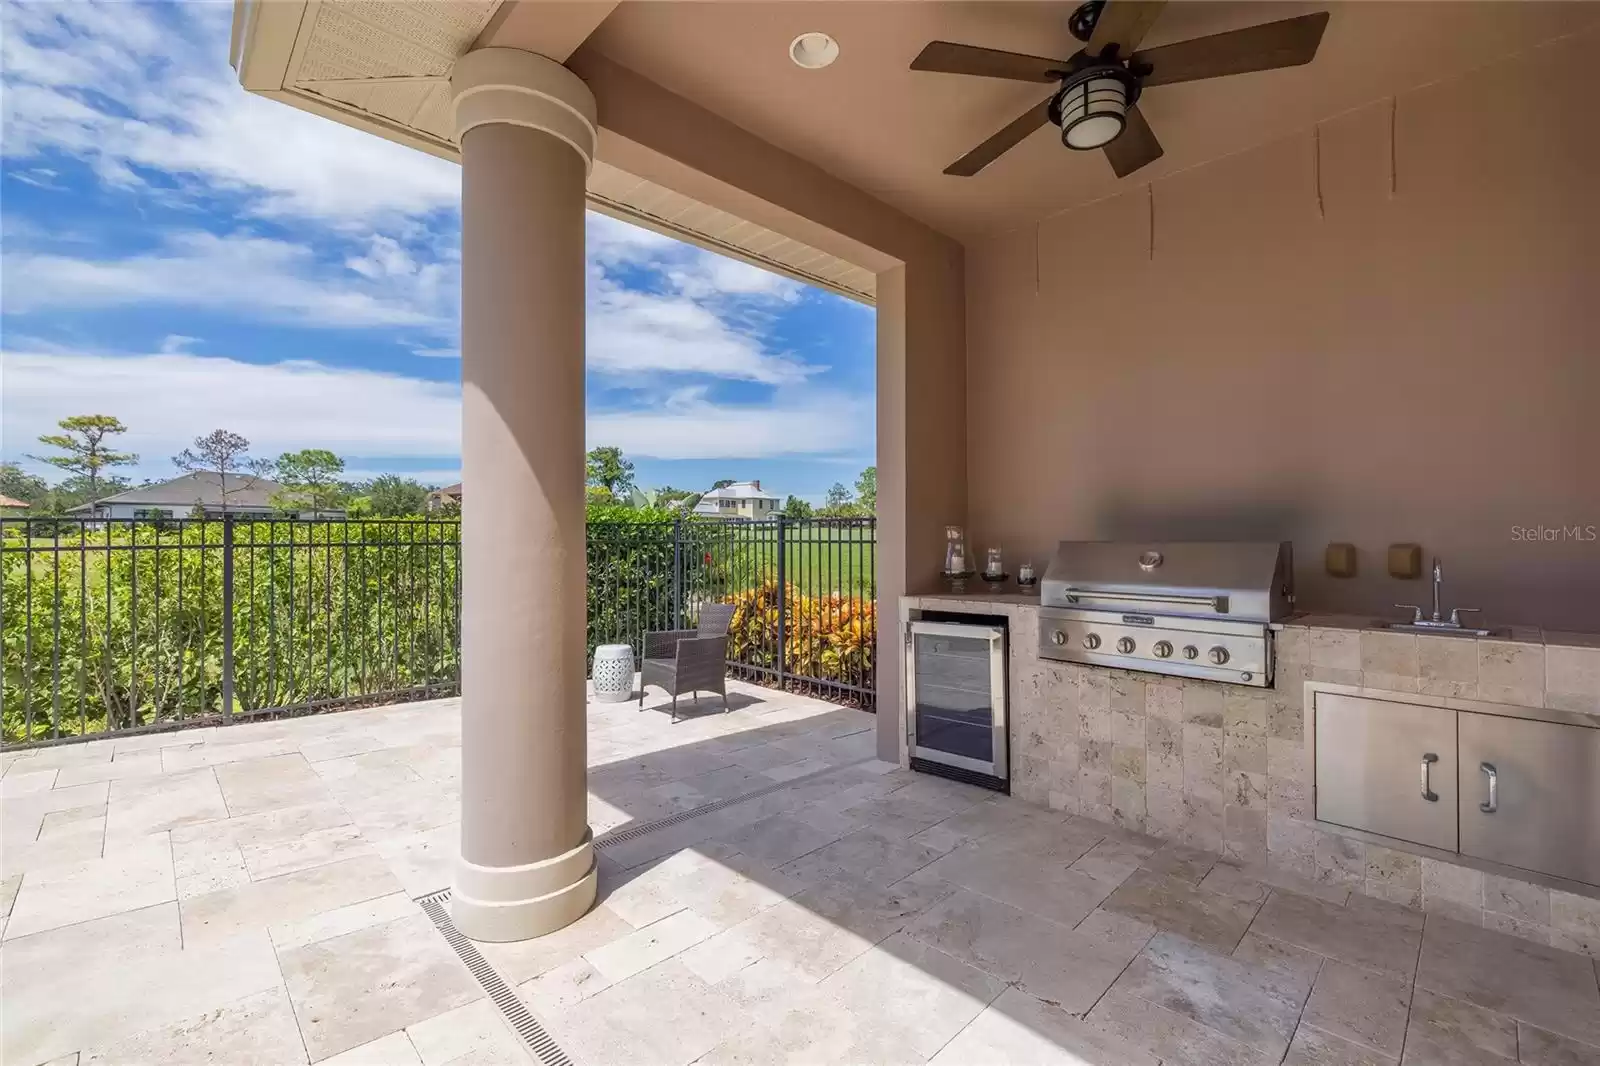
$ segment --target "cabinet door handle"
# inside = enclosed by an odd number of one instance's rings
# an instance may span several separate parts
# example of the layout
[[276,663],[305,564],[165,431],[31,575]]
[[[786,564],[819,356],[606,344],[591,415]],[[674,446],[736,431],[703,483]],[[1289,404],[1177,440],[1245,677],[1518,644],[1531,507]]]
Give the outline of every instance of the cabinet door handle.
[[1430,767],[1440,759],[1436,753],[1425,753],[1422,758],[1420,768],[1420,790],[1422,798],[1429,802],[1437,802],[1439,798],[1438,794],[1432,791],[1430,783]]
[[1482,762],[1479,769],[1487,776],[1487,800],[1479,805],[1479,810],[1486,814],[1494,814],[1498,809],[1498,777],[1496,768],[1492,763]]

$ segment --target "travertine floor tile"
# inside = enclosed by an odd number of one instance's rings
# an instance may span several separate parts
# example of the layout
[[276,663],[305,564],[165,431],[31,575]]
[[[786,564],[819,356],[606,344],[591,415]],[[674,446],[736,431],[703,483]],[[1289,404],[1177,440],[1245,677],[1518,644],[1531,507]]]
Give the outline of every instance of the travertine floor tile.
[[519,984],[578,957],[590,950],[620,939],[634,932],[634,927],[603,905],[598,905],[572,924],[544,936],[524,941],[503,943],[475,942],[479,951],[504,979],[513,984]]
[[1533,1066],[1600,1066],[1600,1047],[1580,1043],[1524,1023],[1518,1023],[1518,1046],[1521,1062]]
[[720,839],[744,853],[775,866],[788,862],[835,841],[846,834],[829,832],[787,814],[778,814],[744,827]]
[[281,843],[249,845],[239,849],[252,879],[259,881],[361,855],[374,853],[372,846],[354,825],[345,825],[312,831],[295,840]]
[[135,842],[107,857],[29,870],[25,875],[4,934],[7,940],[49,929],[129,911],[177,899],[171,845],[164,835]]
[[1274,891],[1262,906],[1251,927],[1251,931],[1345,962],[1370,969],[1392,973],[1409,979],[1415,970],[1420,933],[1375,917],[1290,892]]
[[[1246,931],[1261,903],[1211,893],[1186,880],[1172,878],[1147,870],[1140,870],[1123,882],[1106,900],[1104,908],[1135,917],[1166,931],[1176,933],[1225,955],[1232,952]],[[1190,867],[1188,872],[1197,881],[1203,876]]]
[[203,1014],[258,992],[277,987],[282,981],[272,947],[263,930],[201,947],[133,955],[79,954],[79,964],[46,972],[33,971],[12,985],[8,953],[5,1022],[0,1061],[29,1063],[88,1046],[112,1043],[132,1034]]
[[[54,785],[60,772],[57,768],[39,770],[8,772],[0,781],[0,797],[8,798],[51,789]],[[64,784],[80,784],[86,782],[70,780]]]
[[1398,1059],[1380,1054],[1372,1049],[1343,1039],[1319,1030],[1303,1022],[1299,1027],[1284,1060],[1284,1066],[1394,1066]]
[[720,931],[719,927],[691,910],[683,909],[617,940],[586,952],[583,957],[611,982],[620,982],[706,939]]
[[163,1027],[146,1030],[126,1038],[83,1050],[79,1066],[126,1066],[145,1063],[175,1066],[212,1066],[223,1063],[298,1064],[309,1061],[287,997],[282,988],[274,988]]
[[1114,992],[1135,996],[1185,1016],[1225,1036],[1280,1058],[1293,1035],[1305,998],[1300,982],[1291,975],[1216,954],[1179,936],[1165,933],[1155,936],[1112,987]]
[[1315,953],[1251,931],[1246,934],[1231,956],[1236,959],[1292,977],[1304,996],[1308,996],[1325,961],[1323,957]]
[[1542,1028],[1585,1042],[1600,1045],[1600,991],[1593,980],[1592,960],[1515,937],[1430,915],[1424,932],[1417,986],[1522,1019]]
[[1187,1066],[1265,1066],[1278,1063],[1280,1055],[1261,1051],[1236,1041],[1185,1016],[1133,995],[1112,990],[1106,994],[1087,1016],[1087,1022],[1119,1040],[1158,1058],[1164,1063],[1178,1063]]
[[5,942],[0,977],[6,988],[26,982],[55,980],[85,966],[86,960],[136,959],[146,955],[179,950],[182,946],[177,903],[168,902],[110,916],[58,927]]
[[460,825],[453,821],[441,826],[416,833],[387,838],[374,844],[375,849],[385,860],[408,894],[414,898],[449,887],[451,883],[453,863],[459,852]]
[[603,991],[569,1009],[562,1018],[550,1022],[559,1044],[585,1066],[682,1066],[698,1059],[745,1024],[733,1002],[719,990],[709,987],[674,960],[668,960]]
[[504,1021],[491,1000],[483,999],[448,1011],[408,1027],[406,1033],[421,1059],[423,1066],[470,1066],[531,1066],[535,1061]]
[[401,887],[380,858],[369,854],[195,897],[182,904],[185,943],[230,936],[243,930],[302,920],[341,907],[395,893]]
[[422,1066],[422,1061],[406,1031],[396,1031],[341,1053],[319,1060],[317,1066]]
[[238,848],[230,846],[210,850],[174,849],[174,868],[179,900],[187,900],[209,893],[245,885],[251,881],[243,856]]
[[1142,948],[1153,931],[1149,925],[1101,910],[1072,930],[984,896],[960,890],[913,921],[905,930],[913,937],[986,972],[1019,985],[1031,994],[1072,1013],[1088,1010]]
[[117,754],[111,762],[96,762],[82,765],[63,767],[55,783],[56,787],[65,787],[93,782],[142,777],[163,773],[160,751],[156,749]]
[[1198,885],[1221,858],[1214,853],[1170,842],[1150,856],[1141,864],[1143,869],[1174,879]]
[[1070,928],[1077,924],[1103,902],[1120,883],[1118,878],[1102,878],[1070,868],[1058,861],[1040,861],[1021,854],[967,844],[924,867],[923,873],[1002,901]]
[[941,852],[929,846],[902,839],[893,839],[863,828],[780,867],[781,871],[806,882],[836,878],[856,879],[884,885],[891,884],[920,869],[940,857]]
[[727,931],[705,941],[707,952],[713,944],[734,956],[776,960],[813,981],[820,981],[871,947],[874,941],[849,930],[809,909],[796,900],[788,900],[764,911]]
[[1326,1032],[1363,1045],[1390,1056],[1399,1056],[1403,1047],[1411,998],[1411,984],[1402,978],[1380,975],[1330,960],[1322,967],[1304,1014],[1304,1021]]
[[[567,1008],[611,986],[613,983],[592,966],[587,960],[580,957],[550,970],[518,987],[518,994],[537,1015],[547,1018],[557,1017]],[[695,948],[679,955],[680,961],[686,961]]]
[[390,1031],[396,1025],[405,1026],[483,997],[483,993],[425,915],[416,915],[281,952],[283,975],[306,1045],[314,1061],[357,1047]]
[[1076,1066],[1088,1064],[1117,1064],[1121,1066],[1160,1066],[1156,1057],[1103,1029],[1049,1005],[1013,987],[1000,996],[929,1061],[932,1066]]
[[1415,991],[1406,1037],[1406,1059],[1413,1062],[1444,1063],[1514,1060],[1517,1055],[1517,1028],[1514,1020],[1466,1002],[1435,994],[1419,986]]
[[275,923],[269,926],[269,933],[278,951],[337,937],[360,929],[423,913],[417,903],[405,893],[394,893],[319,912],[309,917]]
[[934,1054],[1008,987],[1005,982],[899,932],[860,956],[820,983],[822,988],[834,995],[854,1012],[899,1027],[903,1033],[902,1042],[924,1059]]
[[176,828],[171,833],[175,855],[227,847],[265,846],[295,841],[308,834],[328,828],[353,824],[353,819],[342,806],[333,801],[265,811],[250,815]]
[[185,826],[228,818],[229,813],[213,771],[207,767],[184,772],[110,781],[106,832],[107,838],[143,836]]

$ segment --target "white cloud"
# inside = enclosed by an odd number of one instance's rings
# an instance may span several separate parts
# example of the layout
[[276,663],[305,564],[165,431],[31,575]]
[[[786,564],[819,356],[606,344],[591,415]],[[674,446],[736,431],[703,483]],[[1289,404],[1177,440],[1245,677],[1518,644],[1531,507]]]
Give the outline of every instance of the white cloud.
[[339,454],[431,458],[459,455],[460,401],[456,385],[352,368],[336,368],[312,362],[261,364],[184,353],[125,356],[88,353],[9,351],[3,354],[4,454],[13,459],[33,449],[33,441],[63,417],[86,412],[116,413],[130,428],[120,444],[142,457],[135,476],[172,477],[170,458],[200,434],[222,427],[245,435],[257,455],[270,456],[307,447],[327,447]]
[[[457,384],[303,361],[262,364],[186,352],[127,355],[70,351],[56,348],[0,353],[0,426],[5,427],[0,454],[18,460],[63,417],[91,411],[118,414],[131,429],[120,445],[142,456],[134,477],[169,477],[169,458],[201,434],[222,426],[250,438],[255,454],[268,456],[308,447],[327,447],[342,455],[432,459],[460,455],[460,392]],[[769,403],[721,404],[710,401],[703,387],[678,390],[650,408],[592,410],[587,415],[590,444],[615,444],[632,456],[658,458],[757,458],[870,452],[874,438],[872,399],[801,387],[776,390]]]
[[3,115],[6,157],[27,160],[50,148],[88,160],[108,184],[144,185],[141,169],[247,194],[254,214],[275,217],[296,216],[350,226],[456,209],[459,199],[460,169],[452,163],[242,91],[226,63],[230,4],[76,3],[5,3],[0,60],[4,73]]
[[49,308],[96,308],[141,305],[185,306],[235,312],[249,317],[291,321],[303,325],[342,327],[387,326],[439,326],[447,322],[454,296],[454,274],[441,264],[418,267],[400,252],[410,266],[410,274],[385,274],[375,284],[354,272],[330,277],[307,246],[279,240],[240,235],[220,237],[200,230],[171,234],[161,251],[118,258],[93,258],[29,252],[8,253],[5,258],[5,311],[26,312]]
[[[801,297],[804,287],[791,280],[607,216],[591,212],[587,226],[589,260],[587,349],[590,368],[602,373],[630,377],[645,374],[695,374],[774,385],[797,384],[826,369],[790,355],[768,351],[760,329],[740,321],[751,312],[792,303]],[[639,284],[642,276],[655,283],[647,287]]]
[[779,391],[769,403],[744,405],[720,405],[707,401],[698,391],[679,395],[655,408],[588,412],[586,429],[589,445],[615,445],[628,455],[670,460],[682,459],[763,458],[871,452],[875,439],[873,403],[870,398],[806,389]]
[[200,342],[200,338],[178,334],[169,334],[163,338],[159,346],[160,354],[178,354],[186,352],[190,347]]

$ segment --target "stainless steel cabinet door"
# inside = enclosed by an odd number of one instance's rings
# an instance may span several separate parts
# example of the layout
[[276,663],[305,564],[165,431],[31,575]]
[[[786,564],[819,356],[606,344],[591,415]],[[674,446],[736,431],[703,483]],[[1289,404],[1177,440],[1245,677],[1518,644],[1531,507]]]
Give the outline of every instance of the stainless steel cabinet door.
[[1600,885],[1600,729],[1465,712],[1460,714],[1460,824],[1462,853],[1526,869]]
[[1456,711],[1318,692],[1314,701],[1316,817],[1321,820],[1451,851],[1457,848],[1457,806]]

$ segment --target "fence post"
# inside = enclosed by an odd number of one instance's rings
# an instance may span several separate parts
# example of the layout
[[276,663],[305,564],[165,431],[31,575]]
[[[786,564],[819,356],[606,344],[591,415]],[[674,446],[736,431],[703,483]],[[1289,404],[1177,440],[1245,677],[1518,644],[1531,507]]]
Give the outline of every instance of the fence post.
[[232,720],[234,703],[234,621],[233,617],[234,595],[233,581],[234,573],[234,515],[224,512],[223,517],[222,544],[222,642],[221,665],[221,695],[224,713],[228,720]]
[[786,517],[780,513],[777,517],[777,576],[778,614],[776,668],[776,686],[780,691],[784,689],[786,666],[786,639],[788,602],[786,572]]
[[682,519],[681,513],[673,516],[673,618],[671,628],[676,630],[684,628],[683,594]]

